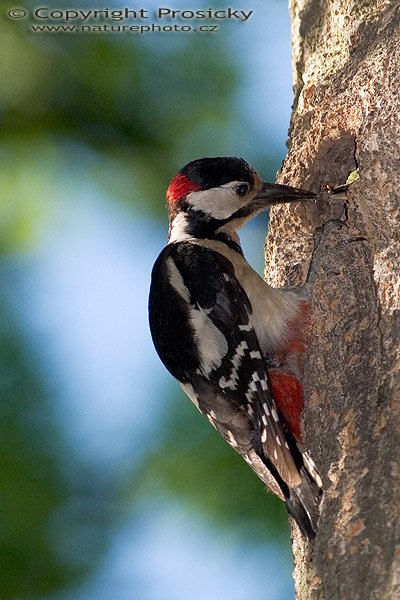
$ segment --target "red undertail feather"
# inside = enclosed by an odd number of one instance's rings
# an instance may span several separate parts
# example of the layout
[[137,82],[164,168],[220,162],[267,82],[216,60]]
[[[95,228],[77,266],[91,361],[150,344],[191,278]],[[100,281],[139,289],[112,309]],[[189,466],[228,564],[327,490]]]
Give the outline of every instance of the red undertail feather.
[[277,368],[272,368],[268,370],[273,394],[278,410],[283,416],[290,430],[297,440],[301,441],[301,427],[300,425],[304,402],[302,389],[300,381],[292,375]]

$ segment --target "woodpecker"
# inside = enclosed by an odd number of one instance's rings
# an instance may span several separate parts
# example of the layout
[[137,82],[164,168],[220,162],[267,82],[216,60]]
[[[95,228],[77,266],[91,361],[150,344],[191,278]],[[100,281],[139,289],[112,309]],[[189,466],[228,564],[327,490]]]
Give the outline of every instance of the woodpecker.
[[317,198],[314,193],[293,187],[267,183],[241,158],[229,157],[195,159],[180,170],[168,187],[169,239],[153,266],[149,302],[149,318],[152,337],[157,353],[167,369],[178,381],[185,393],[223,437],[244,459],[266,485],[286,503],[287,509],[307,538],[312,540],[316,531],[322,487],[321,478],[314,463],[302,445],[300,423],[303,401],[302,389],[294,356],[301,350],[303,325],[307,302],[294,290],[272,288],[258,275],[244,258],[237,229],[260,212],[277,203],[303,201]]

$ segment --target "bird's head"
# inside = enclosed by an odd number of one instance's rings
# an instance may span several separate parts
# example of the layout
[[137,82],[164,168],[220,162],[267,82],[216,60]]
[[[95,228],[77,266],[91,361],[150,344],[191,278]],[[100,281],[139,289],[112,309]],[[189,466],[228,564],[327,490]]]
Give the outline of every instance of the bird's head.
[[316,197],[314,193],[288,186],[266,183],[242,158],[228,157],[217,157],[194,160],[183,167],[173,179],[167,190],[167,199],[170,223],[169,241],[173,242],[186,240],[192,238],[216,238],[220,236],[237,237],[236,230],[258,213],[274,204],[287,202],[302,201]]

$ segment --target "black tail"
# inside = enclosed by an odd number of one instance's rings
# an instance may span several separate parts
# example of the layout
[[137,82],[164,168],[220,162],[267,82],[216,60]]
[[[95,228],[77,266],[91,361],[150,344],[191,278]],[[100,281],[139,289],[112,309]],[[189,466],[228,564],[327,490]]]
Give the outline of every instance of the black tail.
[[309,540],[314,539],[317,529],[320,504],[323,492],[321,478],[314,462],[297,441],[294,447],[293,445],[294,455],[301,479],[300,485],[293,487],[289,487],[280,476],[277,470],[268,459],[264,458],[264,462],[278,484],[282,492],[288,512],[295,520],[304,536]]
[[[320,511],[320,505],[323,492],[321,477],[314,462],[298,440],[288,431],[286,431],[286,439],[301,480],[299,485],[295,486],[289,486],[282,478],[277,469],[267,457],[262,452],[258,455],[266,466],[277,483],[282,493],[289,514],[294,518],[302,533],[308,540],[312,540],[315,536],[317,528]],[[270,484],[263,479],[268,486]],[[273,488],[270,489],[277,493]],[[259,474],[256,468],[256,473]]]
[[304,536],[311,541],[314,538],[316,533],[320,511],[320,504],[323,491],[321,478],[317,468],[314,462],[299,441],[295,439],[291,433],[287,431],[287,440],[295,463],[301,478],[301,484],[295,487],[284,486],[282,489],[285,499],[288,512],[295,520]]
[[319,515],[319,507],[322,494],[322,489],[317,483],[303,467],[300,471],[302,480],[301,484],[296,487],[288,489],[288,495],[285,494],[286,505],[289,513],[295,520],[304,536],[311,541],[315,537]]

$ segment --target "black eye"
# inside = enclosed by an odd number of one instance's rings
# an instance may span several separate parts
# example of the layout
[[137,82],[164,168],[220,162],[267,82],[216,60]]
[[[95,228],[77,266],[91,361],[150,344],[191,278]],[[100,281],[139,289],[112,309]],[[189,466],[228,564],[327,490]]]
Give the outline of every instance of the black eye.
[[241,196],[241,197],[246,195],[249,190],[250,187],[248,183],[241,183],[237,185],[236,184],[235,188],[237,195]]

